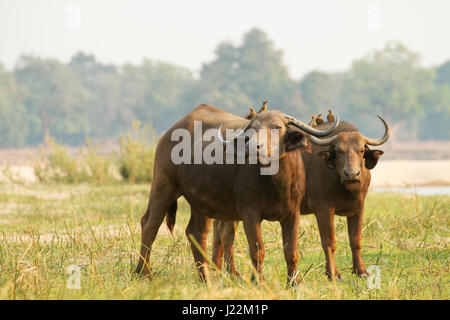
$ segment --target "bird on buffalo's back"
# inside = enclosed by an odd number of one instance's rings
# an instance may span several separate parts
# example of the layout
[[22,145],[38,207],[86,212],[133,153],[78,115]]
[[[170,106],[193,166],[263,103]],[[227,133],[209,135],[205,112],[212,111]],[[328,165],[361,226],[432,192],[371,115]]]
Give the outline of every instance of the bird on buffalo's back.
[[267,111],[267,105],[268,101],[264,101],[262,106],[260,110],[257,112],[260,113]]
[[311,115],[311,121],[309,123],[310,126],[317,126],[317,123],[314,115]]
[[331,110],[328,110],[329,114],[328,113],[327,118],[328,122],[334,122],[335,120],[334,116]]
[[251,107],[249,107],[250,111],[250,112],[247,116],[246,118],[248,119],[252,119],[256,114],[255,110]]
[[324,122],[324,120],[322,118],[322,114],[318,114],[318,117],[317,115],[316,121],[317,125],[323,124]]

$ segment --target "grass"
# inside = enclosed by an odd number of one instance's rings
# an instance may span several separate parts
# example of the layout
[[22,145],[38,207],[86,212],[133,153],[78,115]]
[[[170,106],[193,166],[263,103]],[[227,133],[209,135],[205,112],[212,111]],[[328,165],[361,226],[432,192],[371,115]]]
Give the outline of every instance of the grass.
[[[133,273],[136,263],[140,240],[139,220],[146,207],[150,186],[118,183],[114,185],[45,185],[37,184],[29,186],[10,184],[0,185],[0,299],[449,299],[449,264],[450,196],[421,197],[412,195],[370,193],[367,200],[363,234],[363,257],[366,267],[377,264],[381,271],[381,288],[368,290],[365,279],[360,279],[351,274],[351,253],[348,243],[345,218],[336,217],[337,241],[337,264],[344,280],[336,283],[329,282],[324,275],[324,257],[314,216],[302,216],[299,240],[300,268],[305,280],[295,288],[286,288],[286,269],[281,244],[281,231],[278,223],[263,222],[263,234],[266,251],[264,266],[265,284],[255,284],[250,281],[251,269],[246,240],[241,225],[235,244],[236,265],[243,276],[242,280],[235,280],[220,271],[211,272],[211,281],[207,284],[199,281],[184,230],[190,217],[187,203],[180,199],[174,236],[170,235],[165,225],[161,227],[153,248],[151,263],[154,275],[151,281],[136,278]],[[66,285],[71,275],[66,272],[71,264],[80,266],[81,289],[70,289]],[[211,255],[211,234],[208,244],[208,254]]]

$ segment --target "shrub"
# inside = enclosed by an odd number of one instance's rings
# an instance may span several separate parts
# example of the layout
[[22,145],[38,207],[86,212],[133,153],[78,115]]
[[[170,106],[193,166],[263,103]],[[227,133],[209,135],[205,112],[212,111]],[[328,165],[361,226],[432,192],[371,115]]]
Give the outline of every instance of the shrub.
[[[90,183],[103,185],[122,178],[127,182],[136,183],[151,182],[153,177],[153,165],[156,142],[154,130],[149,125],[141,126],[140,122],[135,120],[132,125],[133,131],[119,138],[120,152],[117,158],[99,154],[97,147],[93,145],[89,139],[86,140],[86,146],[84,150],[80,150],[78,154],[71,154],[65,146],[56,142],[51,138],[47,139],[45,146],[40,146],[40,155],[39,159],[34,166],[34,172],[39,181],[43,183],[66,183],[70,184],[83,183]],[[118,164],[120,176],[117,175],[117,162]]]
[[59,183],[79,183],[86,179],[86,172],[78,162],[75,156],[70,155],[66,148],[62,145],[55,142],[51,137],[46,140],[46,147],[40,146],[39,150],[40,154],[39,160],[35,163],[34,168],[35,174],[39,180],[44,183],[54,182]]
[[91,144],[90,139],[86,140],[86,152],[80,152],[79,156],[70,154],[66,147],[61,144],[56,143],[52,138],[46,139],[46,147],[41,146],[39,159],[34,166],[34,172],[41,183],[66,183],[71,184],[87,182],[87,183],[102,184],[111,182],[114,178],[112,161],[108,157],[99,155],[96,148]]
[[125,136],[120,137],[119,144],[120,144],[119,167],[119,171],[124,180],[134,183],[151,182],[153,177],[153,167],[156,142],[156,135],[153,129],[148,125],[141,127],[140,121],[134,120],[132,125],[133,131]]
[[86,141],[86,152],[83,156],[83,163],[87,171],[88,182],[91,182],[102,185],[112,182],[115,178],[113,173],[114,171],[114,163],[110,157],[99,155],[97,147],[92,145],[90,140],[88,138]]

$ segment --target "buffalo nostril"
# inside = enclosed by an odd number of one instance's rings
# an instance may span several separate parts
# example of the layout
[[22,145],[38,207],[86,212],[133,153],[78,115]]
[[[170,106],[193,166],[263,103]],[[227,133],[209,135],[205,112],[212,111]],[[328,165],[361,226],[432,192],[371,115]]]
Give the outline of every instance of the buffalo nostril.
[[343,172],[344,170],[344,175],[347,177],[358,177],[360,175],[360,171],[356,171],[358,172],[352,170],[348,170],[344,169]]

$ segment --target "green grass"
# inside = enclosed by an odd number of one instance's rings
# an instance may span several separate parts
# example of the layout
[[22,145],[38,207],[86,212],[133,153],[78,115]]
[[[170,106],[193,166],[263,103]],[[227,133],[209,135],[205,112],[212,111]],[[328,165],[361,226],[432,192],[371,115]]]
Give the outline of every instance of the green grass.
[[[301,284],[293,288],[286,288],[286,268],[281,245],[281,231],[278,223],[263,222],[263,234],[266,251],[264,266],[265,284],[255,284],[250,281],[251,269],[246,240],[241,225],[235,244],[236,264],[243,277],[240,281],[232,279],[225,273],[212,271],[209,284],[199,281],[184,231],[189,218],[188,204],[180,199],[174,236],[170,235],[165,225],[161,227],[153,248],[151,263],[154,276],[151,281],[136,278],[132,273],[136,265],[140,239],[139,219],[146,207],[150,185],[129,185],[119,184],[103,186],[83,185],[0,185],[0,299],[449,299],[449,264],[450,196],[424,197],[394,194],[368,194],[363,234],[363,257],[366,267],[377,264],[381,271],[381,288],[368,290],[365,279],[360,279],[351,274],[351,253],[348,243],[345,218],[336,217],[337,241],[337,265],[343,277],[341,282],[329,282],[324,274],[324,258],[314,216],[302,216],[299,236],[300,268],[305,277]],[[68,266],[81,265],[81,289],[70,289],[65,285],[70,275],[66,273]],[[211,234],[208,244],[208,255],[211,255]]]

